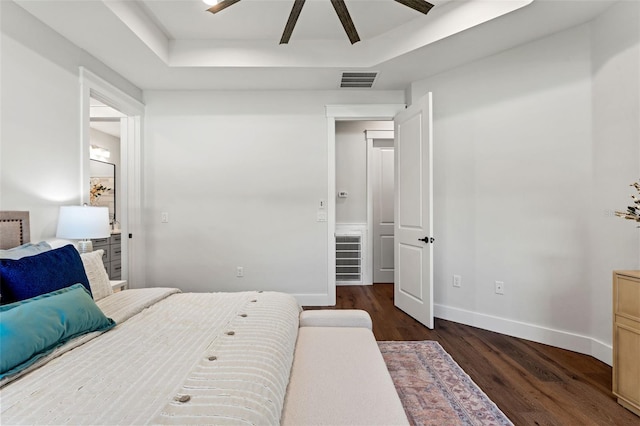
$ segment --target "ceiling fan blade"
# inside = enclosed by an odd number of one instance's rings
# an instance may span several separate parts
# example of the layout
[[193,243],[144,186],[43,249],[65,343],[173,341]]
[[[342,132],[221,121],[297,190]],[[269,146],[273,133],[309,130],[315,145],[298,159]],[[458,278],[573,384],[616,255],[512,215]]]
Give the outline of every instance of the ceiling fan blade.
[[216,13],[240,1],[241,0],[224,0],[207,9],[207,11],[208,11],[215,14]]
[[283,33],[279,44],[287,44],[289,41],[303,6],[306,0],[295,0],[294,4],[292,8],[287,22]]
[[360,40],[359,36],[348,11],[344,0],[330,0],[337,14],[348,37],[351,43],[354,44]]
[[415,10],[424,14],[428,13],[434,5],[424,0],[395,0],[395,1],[411,8]]

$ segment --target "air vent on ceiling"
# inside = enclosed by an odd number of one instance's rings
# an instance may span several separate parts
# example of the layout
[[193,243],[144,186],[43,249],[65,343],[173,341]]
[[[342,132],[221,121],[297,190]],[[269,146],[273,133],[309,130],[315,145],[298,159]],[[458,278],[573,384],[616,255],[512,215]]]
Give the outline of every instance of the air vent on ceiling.
[[340,84],[340,88],[372,88],[373,85],[377,77],[378,72],[366,72],[346,71],[342,73]]

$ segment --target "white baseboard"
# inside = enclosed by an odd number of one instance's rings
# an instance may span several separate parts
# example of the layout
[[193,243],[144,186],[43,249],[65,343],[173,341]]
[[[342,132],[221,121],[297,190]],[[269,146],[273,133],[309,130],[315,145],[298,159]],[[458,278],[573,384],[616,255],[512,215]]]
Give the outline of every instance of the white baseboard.
[[588,354],[610,366],[612,366],[613,352],[612,346],[591,338],[591,352]]
[[564,331],[547,328],[536,325],[488,315],[443,305],[434,304],[434,313],[435,317],[460,323],[532,341],[557,347],[592,356],[608,365],[612,365],[612,346],[599,341],[590,337]]

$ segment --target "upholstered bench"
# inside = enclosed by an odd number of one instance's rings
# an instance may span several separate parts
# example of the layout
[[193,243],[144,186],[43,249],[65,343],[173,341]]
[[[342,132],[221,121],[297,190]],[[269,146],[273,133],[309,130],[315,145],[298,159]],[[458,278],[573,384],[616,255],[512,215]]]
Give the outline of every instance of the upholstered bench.
[[366,328],[372,331],[372,322],[371,318],[367,312],[362,310],[344,309],[346,310],[312,310],[300,312],[299,323],[300,327],[357,327]]
[[282,425],[407,425],[408,421],[371,329],[371,320],[367,312],[356,310],[321,310],[317,311],[302,311],[300,318],[300,325],[293,364],[282,416]]

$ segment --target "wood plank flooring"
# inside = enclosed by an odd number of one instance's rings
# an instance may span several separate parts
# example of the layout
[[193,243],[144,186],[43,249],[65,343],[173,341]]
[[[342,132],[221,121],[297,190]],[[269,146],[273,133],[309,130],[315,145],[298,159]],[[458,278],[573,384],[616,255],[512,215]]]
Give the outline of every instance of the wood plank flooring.
[[337,286],[337,303],[335,309],[364,309],[372,316],[374,333],[377,340],[436,340],[513,422],[517,425],[640,425],[640,418],[617,404],[611,390],[611,367],[592,357],[436,318],[434,330],[430,330],[393,306],[393,284],[377,284],[372,286]]

